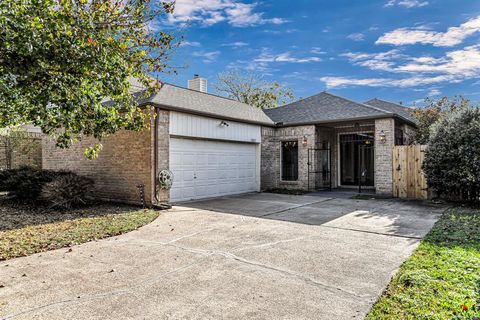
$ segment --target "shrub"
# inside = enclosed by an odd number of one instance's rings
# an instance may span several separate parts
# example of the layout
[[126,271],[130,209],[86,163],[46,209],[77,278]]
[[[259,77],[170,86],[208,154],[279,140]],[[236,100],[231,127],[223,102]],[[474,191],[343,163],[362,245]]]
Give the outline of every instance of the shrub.
[[440,196],[452,200],[457,200],[478,201],[480,194],[480,108],[472,108],[466,107],[456,112],[449,113],[433,126],[425,157],[423,168],[427,177],[428,185]]
[[68,173],[57,177],[52,181],[44,184],[41,190],[40,199],[52,208],[66,209],[87,203],[93,187],[93,180],[85,177],[79,176],[73,173]]
[[90,187],[93,183],[92,180],[79,176],[74,173],[65,171],[42,170],[29,167],[20,167],[22,168],[0,171],[0,191],[10,191],[19,201],[44,202],[54,207],[56,206],[61,207],[60,203],[67,202],[65,208],[78,204],[84,203]]
[[38,197],[44,184],[53,180],[60,175],[65,174],[65,172],[57,172],[49,170],[42,170],[30,167],[20,167],[22,168],[5,170],[0,173],[0,191],[8,191],[13,193],[18,199],[35,201]]

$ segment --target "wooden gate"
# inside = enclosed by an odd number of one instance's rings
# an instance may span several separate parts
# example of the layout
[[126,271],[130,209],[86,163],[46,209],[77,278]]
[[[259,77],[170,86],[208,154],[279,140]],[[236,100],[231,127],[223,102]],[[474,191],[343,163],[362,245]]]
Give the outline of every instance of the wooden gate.
[[428,199],[428,191],[426,178],[422,169],[426,146],[422,145],[411,145],[407,146],[395,146],[393,152],[393,197],[413,199]]

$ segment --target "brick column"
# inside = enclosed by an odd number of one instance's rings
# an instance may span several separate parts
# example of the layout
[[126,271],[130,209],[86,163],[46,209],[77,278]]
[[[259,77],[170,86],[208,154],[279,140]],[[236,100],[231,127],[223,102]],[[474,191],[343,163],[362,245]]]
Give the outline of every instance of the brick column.
[[[314,125],[306,126],[298,127],[298,135],[299,133],[298,141],[299,151],[298,158],[299,156],[298,165],[299,173],[298,188],[304,190],[308,190],[308,183],[309,177],[308,172],[308,149],[315,148],[316,142],[316,130]],[[309,179],[313,179],[311,184],[314,184],[315,175],[312,175]],[[304,146],[303,142],[304,137],[307,138],[307,144]]]
[[[375,185],[377,194],[387,195],[391,196],[393,193],[393,149],[395,141],[394,140],[394,118],[388,118],[386,119],[379,119],[375,120]],[[385,134],[385,141],[383,142],[379,139],[382,132]]]
[[261,190],[266,190],[278,187],[279,175],[279,164],[277,155],[278,151],[276,136],[276,129],[269,127],[262,127],[261,155]]
[[[158,154],[157,165],[158,165],[157,172],[171,168],[169,162],[170,140],[169,124],[170,122],[170,115],[169,111],[165,110],[160,110],[158,114],[158,151],[157,149]],[[159,202],[170,202],[170,190],[160,190],[159,188],[157,196]],[[154,196],[152,202],[157,202]],[[157,177],[153,177],[153,179],[157,179]]]

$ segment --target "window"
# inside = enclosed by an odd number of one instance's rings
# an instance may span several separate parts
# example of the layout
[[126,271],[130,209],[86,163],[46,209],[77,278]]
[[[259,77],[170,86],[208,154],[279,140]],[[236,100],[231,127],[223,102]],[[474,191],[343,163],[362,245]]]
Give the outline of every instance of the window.
[[396,128],[395,131],[395,145],[404,145],[405,143],[404,135],[404,131],[402,129],[398,128]]
[[281,181],[298,181],[298,141],[286,141],[282,142],[281,149]]

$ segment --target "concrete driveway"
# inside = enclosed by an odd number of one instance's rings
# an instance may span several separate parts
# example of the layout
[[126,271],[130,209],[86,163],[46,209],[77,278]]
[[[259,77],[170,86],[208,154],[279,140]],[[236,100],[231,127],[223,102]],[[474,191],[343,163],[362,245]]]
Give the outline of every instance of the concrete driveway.
[[1,318],[10,319],[343,319],[362,318],[384,289],[400,265],[412,252],[444,209],[412,202],[369,200],[350,200],[327,193],[319,196],[293,196],[263,193],[222,198],[185,204],[163,212],[157,220],[139,230],[121,236],[77,246],[70,252],[63,249],[0,263],[0,312]]

